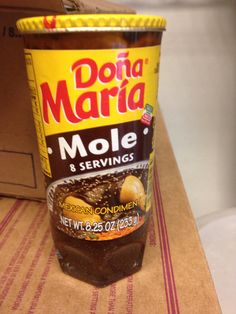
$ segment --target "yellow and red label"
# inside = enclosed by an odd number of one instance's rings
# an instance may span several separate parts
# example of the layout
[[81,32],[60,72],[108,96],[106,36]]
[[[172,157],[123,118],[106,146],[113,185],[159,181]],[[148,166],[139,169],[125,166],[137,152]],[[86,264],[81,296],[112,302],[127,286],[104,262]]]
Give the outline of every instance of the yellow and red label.
[[[149,193],[152,174],[153,146],[152,146],[154,122],[156,110],[160,46],[140,48],[99,50],[25,50],[25,54],[29,83],[31,91],[34,116],[43,170],[45,174],[52,182],[49,188],[50,202],[49,207],[55,215],[55,222],[65,232],[69,234],[79,220],[83,221],[76,231],[97,235],[112,233],[111,238],[122,236],[117,228],[123,224],[121,220],[113,220],[112,216],[117,217],[118,210],[122,219],[127,218],[123,229],[132,232],[142,225],[145,221],[145,214],[151,206]],[[110,195],[115,192],[120,196],[126,180],[134,181],[134,188],[140,188],[143,194],[142,202],[131,190],[128,197]],[[98,201],[95,197],[89,199],[89,185],[96,190],[92,183],[94,180],[100,188],[96,193],[104,189]],[[112,222],[114,230],[110,230],[108,221]],[[100,226],[98,231],[91,223]],[[83,185],[88,186],[87,190],[83,189]],[[105,187],[103,181],[109,182]],[[110,189],[111,194],[104,191]],[[129,203],[134,206],[129,209]],[[96,238],[87,236],[92,240]],[[126,214],[130,211],[132,215]]]
[[27,61],[32,57],[35,76],[34,78],[39,95],[39,104],[43,117],[44,127],[46,136],[63,132],[72,131],[76,129],[83,129],[113,124],[117,123],[117,116],[121,122],[126,122],[134,120],[141,117],[145,103],[155,104],[157,95],[157,74],[159,62],[159,46],[140,48],[91,51],[83,50],[82,51],[72,50],[59,51],[55,50],[25,50],[28,72],[32,77],[31,70],[31,64]]

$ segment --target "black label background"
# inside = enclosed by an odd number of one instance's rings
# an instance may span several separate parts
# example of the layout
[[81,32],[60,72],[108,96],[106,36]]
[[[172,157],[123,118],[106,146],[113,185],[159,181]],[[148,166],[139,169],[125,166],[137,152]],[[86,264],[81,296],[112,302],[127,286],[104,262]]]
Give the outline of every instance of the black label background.
[[[46,138],[47,146],[51,148],[52,152],[49,157],[52,175],[52,182],[59,179],[76,175],[118,167],[149,159],[149,156],[152,151],[153,123],[150,127],[143,124],[139,120],[130,122],[82,130],[64,133],[48,136]],[[67,153],[67,160],[62,160],[61,158],[58,139],[60,137],[64,137],[68,144],[71,146],[72,142],[72,136],[78,134],[79,134],[82,140],[88,154],[86,157],[81,157],[78,150],[75,158],[72,159]],[[80,163],[83,162],[104,159],[124,155],[126,154],[133,154],[133,160],[130,162],[123,163],[110,166],[108,165],[104,167],[88,170],[80,171]],[[110,143],[110,147],[108,151],[101,155],[94,155],[89,152],[88,148],[88,144],[92,141],[99,138],[104,138]],[[137,144],[133,147],[128,149],[121,146],[121,137],[130,132],[134,132],[137,136]],[[119,151],[113,152],[111,148],[111,130],[116,128],[118,129],[119,137]],[[76,172],[71,171],[71,164],[75,166]]]

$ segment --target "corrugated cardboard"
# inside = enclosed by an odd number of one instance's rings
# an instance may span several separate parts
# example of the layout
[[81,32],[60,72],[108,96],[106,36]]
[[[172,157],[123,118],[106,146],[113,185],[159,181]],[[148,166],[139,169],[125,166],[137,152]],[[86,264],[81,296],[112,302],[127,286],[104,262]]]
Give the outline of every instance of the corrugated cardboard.
[[0,54],[0,80],[1,84],[0,97],[0,194],[35,199],[44,199],[45,195],[44,182],[41,172],[36,137],[31,109],[31,102],[27,82],[26,72],[23,53],[23,42],[21,37],[17,31],[15,26],[16,20],[23,17],[40,15],[55,14],[63,14],[76,10],[82,13],[93,12],[134,12],[126,6],[115,4],[111,4],[105,1],[97,0],[92,3],[89,0],[65,1],[66,8],[62,0],[40,0],[36,1],[26,0],[11,0],[10,2],[6,0],[0,0],[0,28],[1,32],[0,43],[1,47]]
[[48,313],[111,314],[205,314],[220,314],[221,312],[206,260],[202,249],[192,215],[162,119],[159,119],[157,132],[158,160],[155,170],[154,191],[154,203],[142,270],[135,274],[105,288],[99,289],[68,276],[62,273],[54,253],[54,247],[51,239],[46,206],[42,203],[5,199],[0,199],[0,248],[1,252],[0,275],[0,312],[5,314],[12,313],[33,313],[37,314]]
[[23,42],[15,27],[15,23],[18,18],[40,13],[33,11],[23,11],[15,9],[1,8],[0,13],[1,44],[0,59],[1,74],[0,79],[1,83],[0,102],[0,194],[19,196],[29,198],[44,198],[44,183],[40,168],[35,131],[33,121],[31,106],[31,100],[29,95],[23,51]]

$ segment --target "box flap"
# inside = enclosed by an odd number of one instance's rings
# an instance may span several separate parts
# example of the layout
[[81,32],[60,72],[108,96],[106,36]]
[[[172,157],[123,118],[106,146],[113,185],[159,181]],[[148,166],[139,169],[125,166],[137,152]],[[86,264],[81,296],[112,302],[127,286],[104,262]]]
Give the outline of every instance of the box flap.
[[11,0],[9,3],[9,0],[0,0],[0,8],[32,10],[36,10],[43,11],[59,13],[75,12],[82,13],[134,13],[136,11],[125,5],[111,2],[104,0],[92,0],[94,1],[88,0],[40,0],[36,1],[28,0]]
[[92,0],[94,1],[88,0],[65,0],[63,1],[65,6],[68,11],[78,11],[82,13],[135,13],[135,10],[131,9],[129,6],[122,4],[115,3],[111,1],[101,0]]
[[0,8],[8,8],[30,10],[36,10],[49,11],[61,13],[65,13],[65,9],[62,0],[39,0],[35,1],[29,0],[10,0],[12,1],[6,0],[0,0]]

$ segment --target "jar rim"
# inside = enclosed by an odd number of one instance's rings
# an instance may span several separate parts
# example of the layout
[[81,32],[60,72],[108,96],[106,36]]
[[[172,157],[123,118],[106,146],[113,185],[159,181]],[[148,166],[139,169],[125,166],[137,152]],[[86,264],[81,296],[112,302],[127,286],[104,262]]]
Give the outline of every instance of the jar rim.
[[166,27],[166,19],[161,16],[156,16],[133,14],[70,14],[66,15],[43,16],[35,17],[29,17],[18,20],[16,24],[19,31],[23,33],[52,33],[59,32],[104,31],[141,31],[164,31]]

